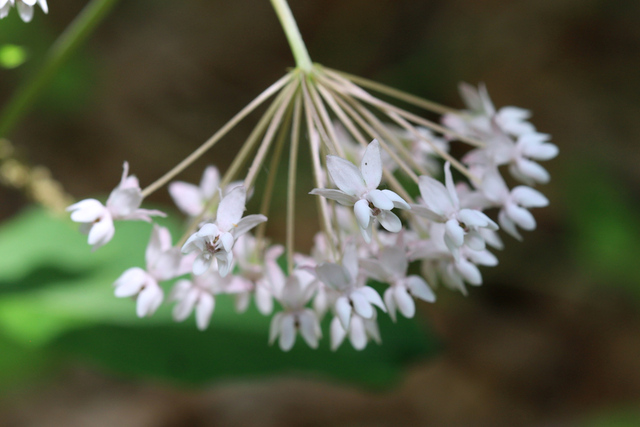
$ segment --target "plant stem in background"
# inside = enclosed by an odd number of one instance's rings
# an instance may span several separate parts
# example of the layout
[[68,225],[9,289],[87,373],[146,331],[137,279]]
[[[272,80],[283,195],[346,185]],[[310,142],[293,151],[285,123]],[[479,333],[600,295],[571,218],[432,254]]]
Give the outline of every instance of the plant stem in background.
[[296,22],[286,0],[271,0],[272,5],[280,21],[289,43],[296,63],[296,67],[307,73],[311,71],[312,66],[312,62],[300,33]]
[[108,14],[112,7],[116,4],[118,0],[92,0],[81,12],[59,37],[50,49],[44,63],[33,76],[20,86],[14,95],[1,111],[0,118],[0,137],[6,137],[18,123],[38,96],[47,86],[58,70],[81,44],[97,27]]

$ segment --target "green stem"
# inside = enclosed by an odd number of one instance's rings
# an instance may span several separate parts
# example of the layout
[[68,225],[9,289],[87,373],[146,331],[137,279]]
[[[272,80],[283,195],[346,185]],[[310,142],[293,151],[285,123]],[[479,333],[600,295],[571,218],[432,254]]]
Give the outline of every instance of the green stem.
[[286,0],[271,0],[272,5],[279,19],[291,48],[297,67],[298,68],[306,72],[310,72],[312,67],[312,62],[309,55],[297,25]]
[[89,35],[95,30],[118,0],[92,0],[80,13],[59,37],[48,52],[44,65],[29,79],[19,88],[0,114],[0,137],[8,135],[14,127],[25,114],[38,95],[43,91],[59,69]]

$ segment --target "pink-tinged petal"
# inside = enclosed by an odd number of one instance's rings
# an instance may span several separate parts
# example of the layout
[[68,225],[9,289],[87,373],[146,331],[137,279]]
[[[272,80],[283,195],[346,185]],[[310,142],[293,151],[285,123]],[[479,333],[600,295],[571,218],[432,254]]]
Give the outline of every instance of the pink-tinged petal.
[[338,188],[348,195],[358,197],[367,190],[366,185],[360,171],[358,169],[355,165],[348,161],[337,156],[327,155],[327,160],[326,162],[330,177]]
[[184,296],[174,307],[172,311],[172,316],[175,321],[180,322],[184,321],[189,316],[193,309],[201,293],[200,289],[192,288],[188,290]]
[[475,230],[471,230],[465,235],[464,240],[464,244],[468,247],[474,251],[483,251],[486,247],[485,242],[481,235]]
[[334,351],[340,346],[346,337],[347,333],[338,317],[334,317],[331,322],[330,328],[331,350]]
[[393,289],[393,287],[390,287],[385,290],[384,295],[384,301],[386,306],[388,310],[388,313],[393,322],[397,322],[396,313],[396,307]]
[[491,220],[488,216],[481,212],[477,210],[471,209],[461,209],[458,214],[458,219],[462,222],[468,226],[475,227],[486,227],[495,230],[499,228],[497,224]]
[[517,186],[512,190],[511,195],[513,200],[517,202],[521,206],[526,208],[537,207],[545,207],[549,205],[549,201],[543,194],[536,190],[532,188],[524,186]]
[[66,208],[66,211],[71,212],[71,219],[75,222],[93,222],[104,215],[107,210],[98,200],[92,199],[85,199]]
[[356,350],[362,350],[366,347],[367,341],[366,331],[364,325],[363,319],[355,315],[352,321],[351,326],[349,332],[349,338],[352,345]]
[[411,209],[411,206],[403,199],[397,194],[391,190],[383,189],[382,192],[389,200],[391,200],[395,208],[403,209],[407,209],[407,210]]
[[435,302],[436,297],[432,290],[428,285],[424,279],[419,276],[413,275],[408,277],[406,281],[406,285],[408,289],[414,297],[428,302]]
[[377,344],[381,344],[382,342],[377,322],[374,315],[374,318],[370,319],[366,319],[363,321],[366,333],[369,338],[374,340]]
[[348,296],[353,305],[353,309],[356,313],[364,318],[370,318],[374,315],[374,310],[371,304],[363,294],[358,291],[354,291]]
[[450,219],[445,223],[446,231],[446,236],[449,237],[455,246],[458,247],[462,246],[464,242],[464,236],[465,232],[460,226],[456,219]]
[[479,270],[475,265],[468,261],[462,259],[456,263],[456,267],[459,273],[461,274],[465,281],[472,285],[476,285],[477,286],[482,284],[482,278],[481,274]]
[[339,318],[343,328],[346,330],[349,328],[349,323],[351,318],[352,308],[348,298],[343,295],[336,300],[335,307],[336,314],[338,318]]
[[360,287],[357,292],[361,293],[370,303],[379,307],[382,311],[386,312],[386,307],[377,291],[372,288],[368,286]]
[[243,185],[238,187],[236,187],[223,197],[218,208],[216,222],[220,230],[225,231],[231,231],[239,223],[245,209],[246,197],[246,190]]
[[448,161],[445,164],[445,184],[451,202],[454,209],[459,209],[460,204],[456,189],[453,180],[451,172],[451,165]]
[[223,249],[227,252],[230,252],[233,247],[234,243],[234,238],[232,234],[228,232],[224,232],[222,233],[221,233],[219,238]]
[[299,330],[301,335],[305,341],[309,346],[314,349],[318,347],[318,335],[316,334],[317,326],[317,320],[314,313],[310,310],[305,310],[298,316],[299,326]]
[[197,303],[196,308],[196,324],[198,329],[202,331],[206,329],[209,325],[211,317],[213,313],[215,305],[215,301],[213,296],[208,293],[202,293]]
[[354,283],[359,274],[358,255],[357,250],[354,245],[350,244],[345,248],[342,261],[342,265],[347,272],[350,278],[350,283]]
[[498,215],[498,221],[502,229],[509,234],[518,240],[523,240],[522,237],[518,231],[516,226],[514,222],[509,218],[505,210],[501,209]]
[[517,168],[522,175],[529,177],[537,182],[544,184],[550,182],[550,176],[547,170],[536,162],[526,159],[522,158],[518,159],[516,164]]
[[376,189],[380,184],[382,176],[382,166],[379,142],[375,138],[367,147],[362,158],[360,168],[366,186],[368,190]]
[[438,181],[428,176],[423,175],[419,177],[419,188],[425,207],[437,215],[446,215],[454,209],[448,192],[445,186]]
[[384,228],[388,231],[394,233],[399,233],[402,229],[402,223],[400,219],[393,212],[387,211],[383,211],[377,216],[378,220],[382,226]]
[[204,207],[204,201],[200,189],[196,186],[192,184],[180,181],[169,183],[168,190],[177,207],[183,212],[190,216],[196,216],[200,214]]
[[189,237],[181,249],[181,253],[186,254],[190,253],[196,250],[204,251],[205,246],[204,242],[201,236],[196,232]]
[[367,276],[381,282],[385,282],[389,280],[389,274],[382,266],[380,260],[375,260],[363,259],[359,261],[360,266]]
[[155,312],[162,302],[164,296],[161,288],[155,283],[148,283],[146,287],[141,291],[137,298],[136,311],[138,317],[142,317],[151,316]]
[[280,326],[280,334],[279,345],[282,351],[289,351],[293,346],[295,342],[296,333],[295,322],[294,316],[289,314],[285,314],[282,319]]
[[114,283],[115,288],[114,293],[116,297],[130,297],[137,294],[141,290],[147,279],[147,274],[143,269],[136,267],[126,270]]
[[498,265],[498,261],[497,257],[490,252],[486,250],[482,251],[471,251],[466,254],[469,260],[478,265],[489,266],[494,266]]
[[508,217],[516,224],[520,227],[526,230],[534,230],[536,227],[536,222],[534,216],[526,209],[516,205],[517,204],[510,203],[505,206],[505,210]]
[[259,312],[264,315],[267,315],[271,313],[273,309],[273,299],[271,294],[266,287],[261,285],[257,285],[255,289],[255,302]]
[[498,204],[502,204],[509,194],[509,190],[504,181],[497,168],[492,168],[486,172],[482,178],[482,193],[492,202]]
[[116,219],[132,214],[135,210],[139,208],[143,198],[139,188],[115,188],[110,195],[107,201],[106,205],[109,210]]
[[112,219],[109,215],[105,215],[97,222],[93,224],[89,233],[88,238],[88,243],[95,246],[94,249],[105,244],[110,241],[114,234],[115,230]]
[[147,246],[145,253],[145,258],[147,266],[153,265],[158,258],[159,258],[163,251],[167,250],[171,245],[171,238],[169,234],[169,245],[167,248],[163,248],[163,239],[167,238],[163,234],[169,233],[167,229],[154,224],[151,235],[150,240]]
[[216,256],[218,263],[218,271],[221,277],[226,277],[232,269],[233,263],[233,252],[218,252]]
[[376,207],[382,210],[389,210],[393,209],[394,205],[392,201],[380,190],[375,189],[368,192],[366,198]]
[[192,270],[194,275],[201,275],[205,273],[209,269],[212,260],[211,256],[207,253],[200,253],[195,259],[193,263]]
[[404,250],[396,246],[387,246],[380,252],[379,259],[380,263],[390,276],[394,276],[403,277],[406,273],[408,266],[408,260]]
[[259,224],[267,221],[267,217],[263,215],[259,214],[252,214],[254,215],[249,215],[241,219],[238,223],[235,229],[234,235],[236,239],[255,227]]
[[169,280],[182,274],[185,274],[180,271],[182,256],[176,247],[168,251],[164,252],[158,257],[154,263],[147,266],[148,271],[159,281]]
[[324,263],[315,268],[317,278],[327,286],[339,291],[345,290],[351,284],[351,278],[347,275],[349,274],[347,270],[341,266],[333,263]]
[[219,173],[216,167],[212,166],[208,166],[203,173],[200,184],[200,191],[203,198],[207,200],[213,197],[215,193],[219,186],[220,178]]
[[365,228],[359,227],[362,236],[364,240],[367,244],[371,242],[373,231],[373,225],[374,221],[371,221],[368,226],[369,227]]
[[349,195],[345,193],[340,190],[332,189],[327,189],[315,188],[308,194],[314,195],[318,195],[336,201],[342,205],[347,206],[353,206],[356,199],[353,195]]
[[364,199],[360,199],[355,203],[354,207],[354,211],[356,219],[360,228],[365,229],[369,226],[369,223],[371,219],[371,211],[368,201]]
[[285,313],[279,312],[272,319],[270,324],[269,337],[269,345],[271,345],[275,342],[276,338],[280,335],[282,319]]
[[413,318],[415,314],[415,304],[413,300],[409,294],[404,286],[396,286],[394,289],[394,296],[398,309],[403,316],[407,318]]
[[158,210],[141,209],[137,209],[128,215],[120,216],[116,219],[127,220],[140,220],[148,222],[152,222],[151,216],[167,217],[167,214],[163,212]]
[[[244,292],[246,293],[242,293],[236,294],[235,300],[235,304],[234,304],[236,312],[239,314],[244,313],[248,308],[250,301],[250,293],[248,292]],[[261,311],[262,314],[270,314],[268,313],[262,313]],[[258,308],[259,310],[260,311],[260,308]]]
[[533,145],[524,148],[523,153],[527,156],[536,160],[543,161],[549,160],[554,158],[558,155],[559,151],[558,147],[556,145],[549,143],[544,143],[537,145],[533,146]]
[[412,213],[428,219],[435,222],[446,222],[447,218],[446,216],[439,214],[424,206],[414,204],[411,205]]
[[490,246],[496,249],[501,250],[505,247],[498,233],[492,230],[486,229],[480,229],[479,231],[486,243]]
[[198,237],[214,237],[221,233],[217,225],[213,223],[206,223],[201,227],[197,233]]

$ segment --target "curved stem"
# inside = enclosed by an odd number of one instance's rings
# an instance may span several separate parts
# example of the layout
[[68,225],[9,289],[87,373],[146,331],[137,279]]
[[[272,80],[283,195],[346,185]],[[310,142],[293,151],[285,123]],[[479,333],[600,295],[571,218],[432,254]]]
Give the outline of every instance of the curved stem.
[[312,62],[309,55],[297,25],[286,0],[271,0],[272,5],[279,19],[291,48],[297,67],[298,68],[306,72],[310,72],[312,68]]
[[57,39],[48,52],[45,62],[31,78],[21,85],[14,95],[3,109],[0,115],[0,137],[7,136],[28,110],[30,106],[37,97],[46,87],[59,69],[87,37],[95,30],[118,0],[92,0]]

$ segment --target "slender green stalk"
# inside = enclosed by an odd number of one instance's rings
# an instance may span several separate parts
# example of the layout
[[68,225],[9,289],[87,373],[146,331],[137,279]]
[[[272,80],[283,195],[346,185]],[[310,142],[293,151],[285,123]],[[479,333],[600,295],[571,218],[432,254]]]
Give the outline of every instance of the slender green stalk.
[[118,0],[92,0],[57,39],[50,49],[44,63],[35,74],[22,84],[2,110],[0,114],[0,137],[7,136],[26,113],[39,94],[44,90],[60,68],[82,43],[97,27],[108,14],[112,7],[116,4]]
[[290,155],[288,169],[287,200],[286,225],[286,241],[288,274],[291,275],[293,270],[294,241],[295,233],[295,206],[296,178],[298,155],[298,151],[300,135],[301,113],[301,96],[299,93],[295,101],[294,110],[293,125],[291,129],[291,134]]
[[310,72],[312,68],[312,62],[300,33],[296,22],[286,0],[271,0],[272,5],[280,21],[290,46],[296,63],[296,67],[306,72]]
[[293,98],[298,87],[298,83],[294,81],[284,90],[286,94],[281,104],[276,111],[270,124],[269,125],[252,163],[246,176],[243,185],[247,190],[253,186],[259,170],[263,163],[265,157],[274,139],[276,132],[282,123],[284,115],[290,103]]
[[[280,129],[269,165],[269,171],[262,198],[260,209],[260,214],[264,215],[268,217],[270,209],[273,193],[275,187],[278,169],[287,137],[289,128],[291,127],[291,122],[293,114],[293,110],[291,107],[287,112],[284,124]],[[266,228],[268,221],[258,225],[255,234],[257,241],[262,241],[264,238]]]
[[340,75],[361,86],[378,92],[419,107],[439,114],[445,114],[450,113],[459,115],[460,111],[425,99],[408,93],[379,83],[368,79],[357,76],[344,72],[326,68],[328,70]]

